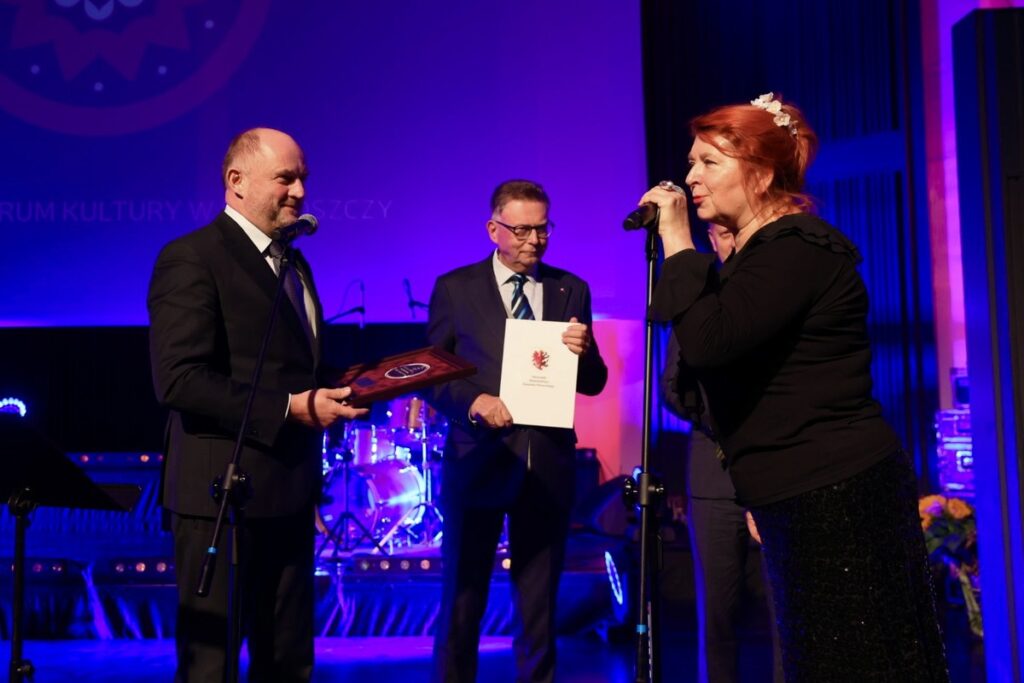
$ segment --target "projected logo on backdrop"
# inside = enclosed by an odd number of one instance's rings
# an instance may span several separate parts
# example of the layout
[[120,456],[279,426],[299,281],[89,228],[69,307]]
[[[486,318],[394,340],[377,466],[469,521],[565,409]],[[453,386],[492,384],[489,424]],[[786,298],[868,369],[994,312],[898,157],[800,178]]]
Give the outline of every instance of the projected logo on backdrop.
[[185,114],[222,87],[250,52],[266,21],[270,0],[0,0],[0,108],[34,125],[65,133],[84,135],[118,135],[152,128]]

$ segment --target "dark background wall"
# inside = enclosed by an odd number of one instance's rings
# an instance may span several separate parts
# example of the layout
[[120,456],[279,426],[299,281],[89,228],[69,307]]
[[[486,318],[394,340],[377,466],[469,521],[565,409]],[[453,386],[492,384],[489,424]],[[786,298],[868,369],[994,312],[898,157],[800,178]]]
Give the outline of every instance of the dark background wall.
[[[80,328],[28,328],[0,329],[0,376],[3,396],[15,396],[28,404],[27,420],[32,426],[68,452],[94,451],[119,452],[162,451],[166,412],[157,404],[149,372],[148,327],[84,327]],[[427,345],[423,323],[367,325],[362,331],[357,325],[325,325],[325,359],[339,367]]]

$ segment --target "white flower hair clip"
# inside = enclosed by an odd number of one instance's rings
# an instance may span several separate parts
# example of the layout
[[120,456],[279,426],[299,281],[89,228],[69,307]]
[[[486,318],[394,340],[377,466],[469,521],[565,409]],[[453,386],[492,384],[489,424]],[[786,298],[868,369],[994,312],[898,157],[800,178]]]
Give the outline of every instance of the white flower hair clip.
[[777,126],[788,128],[789,132],[795,137],[797,133],[796,125],[793,123],[790,115],[782,111],[782,104],[781,100],[775,99],[773,92],[768,92],[750,101],[750,104],[773,115],[773,121]]

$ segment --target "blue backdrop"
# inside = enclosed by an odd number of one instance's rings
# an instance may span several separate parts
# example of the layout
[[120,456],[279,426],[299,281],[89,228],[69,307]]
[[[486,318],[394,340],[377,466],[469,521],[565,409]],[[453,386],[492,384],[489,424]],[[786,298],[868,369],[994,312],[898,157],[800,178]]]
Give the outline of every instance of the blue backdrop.
[[162,243],[208,222],[224,204],[218,169],[228,139],[241,129],[263,124],[291,131],[305,148],[311,171],[306,209],[320,217],[321,231],[301,245],[313,267],[328,316],[360,303],[359,283],[363,283],[369,322],[410,320],[403,278],[410,280],[413,297],[425,301],[437,274],[484,257],[491,247],[484,228],[492,186],[512,176],[542,181],[553,198],[551,215],[558,225],[547,260],[590,279],[599,317],[641,318],[644,280],[642,245],[618,225],[646,185],[638,3],[606,0],[581,11],[567,3],[522,0],[515,3],[449,2],[288,2],[281,0],[0,0],[0,137],[5,152],[0,179],[0,228],[5,236],[5,264],[0,270],[0,324],[7,326],[116,325],[146,324],[145,296],[151,265]]

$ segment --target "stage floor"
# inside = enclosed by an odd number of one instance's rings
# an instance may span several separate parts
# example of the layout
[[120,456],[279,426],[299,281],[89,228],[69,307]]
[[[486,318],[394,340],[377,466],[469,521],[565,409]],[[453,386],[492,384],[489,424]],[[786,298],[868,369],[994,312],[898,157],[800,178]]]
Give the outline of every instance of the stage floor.
[[[36,667],[35,683],[137,683],[172,680],[174,668],[174,642],[170,639],[146,640],[88,640],[28,641],[24,653]],[[316,665],[313,680],[320,683],[337,681],[347,683],[425,683],[429,681],[432,638],[418,637],[318,638],[316,642]],[[595,634],[560,637],[556,680],[560,683],[633,683],[634,649],[629,638],[615,638],[610,644]],[[666,604],[666,623],[663,632],[663,680],[672,683],[696,682],[696,639],[692,611],[677,604]],[[946,613],[946,643],[952,683],[985,683],[982,642],[969,636],[963,612]],[[761,628],[753,626],[740,633],[741,681],[770,682],[771,646],[769,635]],[[478,680],[482,683],[510,683],[515,679],[510,637],[483,637]],[[0,656],[6,665],[9,660],[9,641],[0,641]]]
[[[172,680],[174,668],[173,640],[164,639],[137,641],[32,641],[26,644],[26,655],[36,667],[35,683],[98,683],[102,682],[137,683]],[[377,638],[319,638],[316,643],[316,665],[313,680],[318,682],[371,683],[425,683],[429,680],[432,639],[425,637],[381,637]],[[561,683],[625,683],[633,681],[633,650],[629,644],[608,645],[595,636],[560,638],[557,680]],[[509,637],[485,637],[481,644],[479,681],[493,683],[514,682],[514,660]],[[666,681],[688,683],[696,677],[693,639],[681,639],[670,636],[666,644]],[[744,667],[747,681],[769,680],[760,674],[770,655],[770,642],[748,642],[751,655]]]

